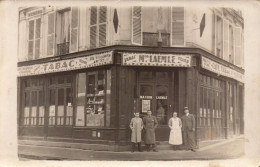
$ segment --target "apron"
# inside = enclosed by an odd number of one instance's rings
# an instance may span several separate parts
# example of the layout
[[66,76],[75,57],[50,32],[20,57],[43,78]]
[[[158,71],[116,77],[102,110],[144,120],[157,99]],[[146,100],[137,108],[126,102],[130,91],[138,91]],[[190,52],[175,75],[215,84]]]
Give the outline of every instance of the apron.
[[178,118],[171,118],[171,128],[169,140],[169,144],[176,145],[181,145],[182,143],[182,135],[180,123],[180,119]]

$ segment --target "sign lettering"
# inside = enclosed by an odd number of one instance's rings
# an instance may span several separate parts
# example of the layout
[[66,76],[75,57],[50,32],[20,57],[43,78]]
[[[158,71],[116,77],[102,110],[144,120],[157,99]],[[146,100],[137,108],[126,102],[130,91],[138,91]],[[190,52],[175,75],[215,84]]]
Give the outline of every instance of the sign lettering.
[[228,67],[222,65],[207,58],[203,57],[202,58],[202,68],[203,68],[223,76],[232,78],[241,82],[245,81],[244,80],[244,76],[243,74],[232,69]]
[[27,66],[18,67],[18,76],[26,76],[43,74],[48,73],[66,71],[79,69],[92,67],[104,65],[108,64],[112,64],[112,51],[110,52],[102,53],[100,54],[77,58],[66,60],[62,60],[54,62],[50,62],[42,64],[39,64]]
[[163,54],[143,53],[123,53],[122,64],[122,65],[129,66],[140,66],[138,65],[145,66],[156,66],[175,67],[191,67],[191,55],[170,54]]

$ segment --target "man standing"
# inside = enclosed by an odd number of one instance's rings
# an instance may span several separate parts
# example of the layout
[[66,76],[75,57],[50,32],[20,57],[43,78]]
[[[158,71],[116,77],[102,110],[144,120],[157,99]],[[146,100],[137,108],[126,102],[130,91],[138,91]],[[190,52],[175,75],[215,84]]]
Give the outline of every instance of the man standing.
[[190,150],[194,152],[195,152],[195,146],[196,148],[195,142],[195,138],[194,140],[195,134],[194,136],[195,130],[195,119],[193,115],[189,113],[188,107],[184,107],[185,116],[184,114],[182,117],[182,125],[183,137],[184,143],[186,150]]
[[130,152],[134,152],[135,148],[135,145],[137,142],[138,146],[138,151],[141,152],[142,152],[141,147],[141,134],[143,127],[143,122],[141,118],[139,117],[139,113],[137,112],[138,113],[134,113],[135,117],[131,119],[130,125],[130,129],[132,130],[131,138],[132,146],[132,151]]
[[158,124],[157,120],[155,116],[152,116],[152,113],[149,109],[147,112],[147,116],[143,118],[144,127],[145,131],[145,144],[148,152],[149,150],[150,152],[151,148],[152,148],[154,152],[159,152],[156,150],[155,139],[155,129],[158,125]]

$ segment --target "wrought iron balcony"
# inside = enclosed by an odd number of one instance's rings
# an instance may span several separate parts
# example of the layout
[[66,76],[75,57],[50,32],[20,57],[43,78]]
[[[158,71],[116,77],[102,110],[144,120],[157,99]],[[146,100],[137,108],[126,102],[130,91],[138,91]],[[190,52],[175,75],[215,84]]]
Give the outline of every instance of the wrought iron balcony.
[[[157,33],[143,32],[143,45],[148,46],[157,46],[158,44],[157,45],[159,34]],[[170,34],[168,33],[161,33],[162,41],[162,46],[170,46]]]
[[69,53],[69,42],[67,42],[63,43],[57,44],[57,55],[63,55]]

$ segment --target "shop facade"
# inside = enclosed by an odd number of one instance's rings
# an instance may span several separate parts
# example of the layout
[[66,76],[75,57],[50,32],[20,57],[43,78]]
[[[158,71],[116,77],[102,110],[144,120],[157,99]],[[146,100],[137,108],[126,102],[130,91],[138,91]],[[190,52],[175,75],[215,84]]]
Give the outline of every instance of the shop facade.
[[243,94],[244,90],[243,77],[243,71],[235,66],[218,58],[198,48],[186,48],[130,46],[119,46],[115,45],[91,51],[87,51],[70,54],[60,57],[50,58],[34,61],[18,63],[18,139],[73,142],[80,143],[92,143],[113,145],[116,152],[129,145],[131,132],[129,124],[134,112],[139,112],[142,117],[146,115],[147,110],[151,110],[158,120],[159,125],[156,131],[156,141],[168,141],[170,131],[167,124],[173,112],[177,112],[180,118],[183,114],[183,107],[188,105],[190,112],[196,116],[196,142],[228,138],[236,135],[243,134]]

